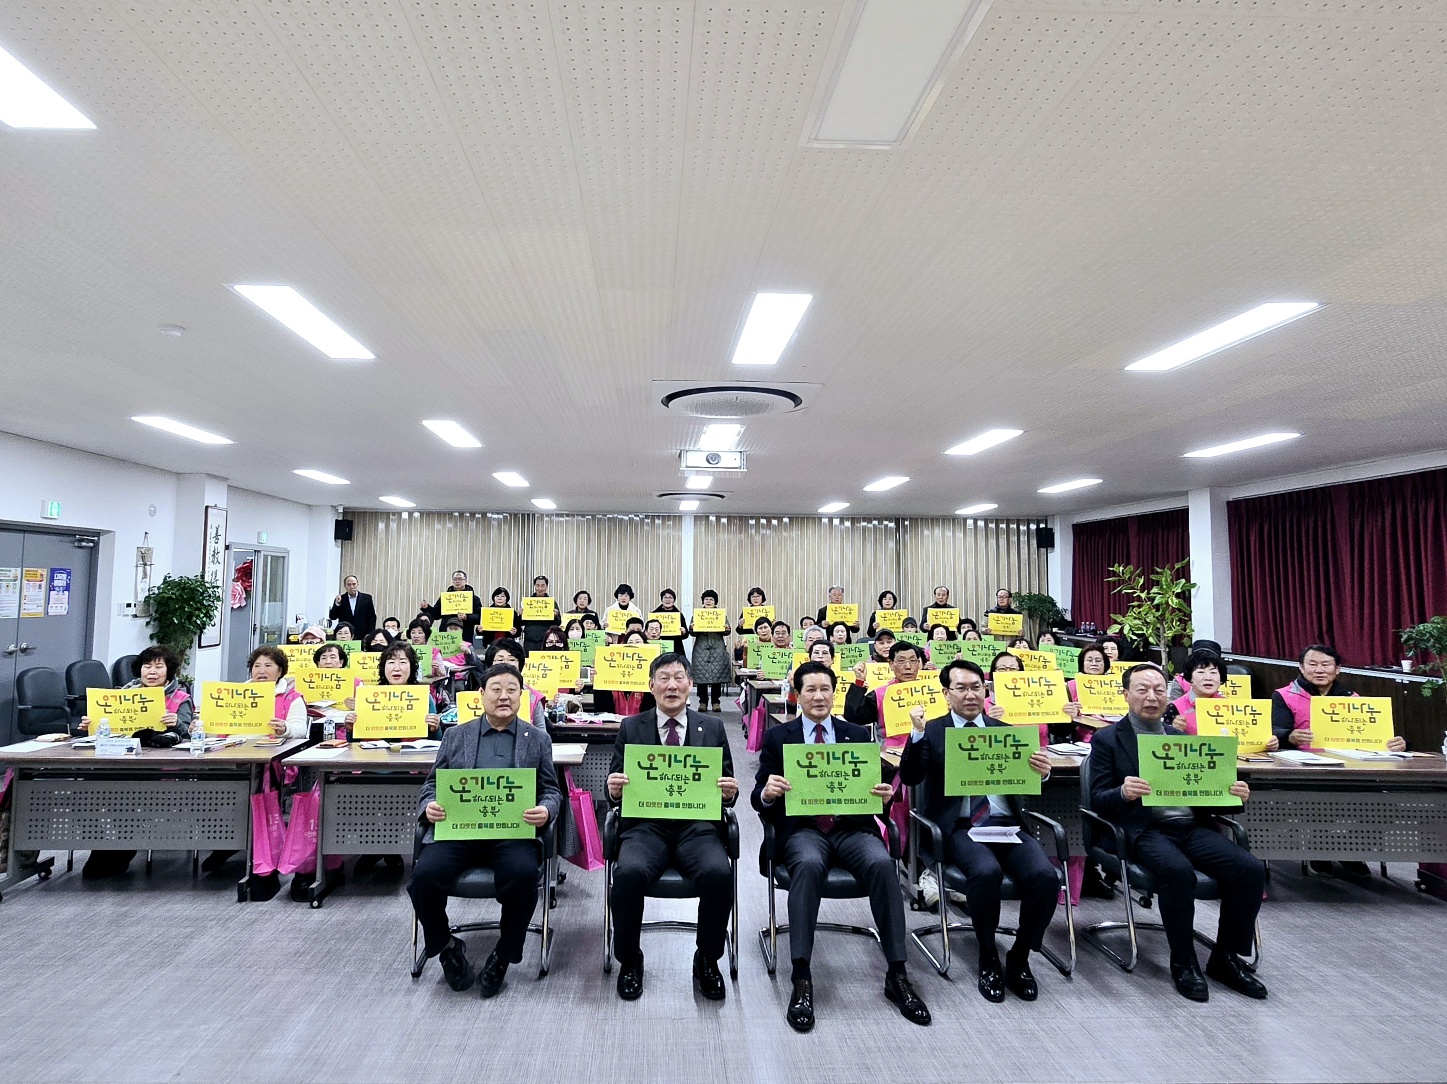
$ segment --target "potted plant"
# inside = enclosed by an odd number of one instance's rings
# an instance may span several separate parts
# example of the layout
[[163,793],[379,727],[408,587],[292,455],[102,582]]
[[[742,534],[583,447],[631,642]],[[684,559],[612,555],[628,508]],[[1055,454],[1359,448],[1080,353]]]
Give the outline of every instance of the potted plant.
[[1041,633],[1066,626],[1070,620],[1053,597],[1047,594],[1035,593],[1023,593],[1014,596],[1015,605],[1025,616],[1031,619],[1033,632],[1032,639],[1037,639]]
[[222,601],[222,589],[209,583],[202,576],[175,576],[168,574],[152,587],[143,600],[147,609],[152,641],[175,651],[185,668],[189,653],[200,633],[212,623]]
[[1447,617],[1437,616],[1427,621],[1399,631],[1399,639],[1409,654],[1421,661],[1410,668],[1412,673],[1433,675],[1421,686],[1423,696],[1430,696],[1444,684],[1447,664]]
[[1133,643],[1153,645],[1159,649],[1163,665],[1168,665],[1170,645],[1179,637],[1189,640],[1193,633],[1190,598],[1196,584],[1181,577],[1189,559],[1164,568],[1158,568],[1149,574],[1131,565],[1114,565],[1106,582],[1111,585],[1112,593],[1121,594],[1129,604],[1124,614],[1112,614],[1113,623],[1108,631],[1124,636]]

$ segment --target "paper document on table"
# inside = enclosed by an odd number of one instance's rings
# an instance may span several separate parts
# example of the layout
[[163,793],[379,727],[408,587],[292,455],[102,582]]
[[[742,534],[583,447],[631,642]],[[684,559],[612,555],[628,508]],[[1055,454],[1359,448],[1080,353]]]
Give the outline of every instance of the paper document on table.
[[1075,741],[1070,742],[1052,743],[1047,746],[1048,751],[1061,755],[1078,756],[1090,755],[1091,749],[1090,743]]
[[28,740],[0,748],[0,756],[9,753],[22,753],[33,752],[47,749],[52,743],[35,740]]
[[314,747],[307,751],[305,758],[306,762],[317,759],[334,759],[340,756],[346,750],[342,748],[322,749]]
[[1018,826],[974,826],[969,829],[969,837],[973,840],[984,843],[1016,843],[1020,842],[1018,834],[1019,830]]
[[1275,751],[1268,754],[1279,761],[1305,766],[1342,766],[1342,761],[1302,751]]
[[1409,759],[1409,754],[1396,752],[1371,750],[1329,748],[1324,751],[1334,756],[1360,761],[1391,761]]

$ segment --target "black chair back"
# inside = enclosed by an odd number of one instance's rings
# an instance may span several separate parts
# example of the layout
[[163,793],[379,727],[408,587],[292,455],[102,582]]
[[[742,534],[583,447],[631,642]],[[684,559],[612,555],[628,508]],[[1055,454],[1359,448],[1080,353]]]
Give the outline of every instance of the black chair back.
[[116,687],[105,664],[95,659],[78,660],[68,665],[65,671],[65,682],[68,696],[77,697],[84,701],[86,690],[90,688],[110,689]]
[[17,708],[17,730],[21,735],[34,736],[50,733],[67,733],[70,729],[65,687],[60,674],[51,667],[33,667],[18,673],[15,684]]
[[120,688],[137,677],[135,666],[136,654],[128,654],[122,656],[114,661],[110,669],[110,677],[113,688]]
[[[1092,757],[1086,756],[1081,759],[1079,772],[1080,786],[1080,805],[1082,809],[1093,811],[1091,796],[1091,783],[1090,778]],[[1085,853],[1089,854],[1096,845],[1095,836],[1096,827],[1089,817],[1082,817],[1081,831],[1082,835],[1082,841]]]

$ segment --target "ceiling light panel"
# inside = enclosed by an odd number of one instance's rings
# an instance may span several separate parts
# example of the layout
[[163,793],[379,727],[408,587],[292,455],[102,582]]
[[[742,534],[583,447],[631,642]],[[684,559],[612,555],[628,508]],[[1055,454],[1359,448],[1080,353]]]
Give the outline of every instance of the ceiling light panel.
[[517,472],[509,471],[502,471],[500,472],[494,472],[493,477],[498,481],[507,486],[515,488],[527,488],[529,484],[526,479]]
[[154,428],[204,444],[213,445],[228,445],[234,443],[232,440],[163,416],[133,416],[131,420]]
[[400,508],[416,508],[416,503],[402,497],[394,495],[379,496],[379,500],[389,505]]
[[1195,450],[1183,453],[1183,458],[1212,458],[1283,442],[1299,438],[1301,434],[1292,432],[1274,432],[1260,435],[1220,445]]
[[1022,435],[1024,431],[1019,429],[999,428],[987,430],[975,437],[947,449],[945,455],[970,456]]
[[732,360],[735,365],[775,365],[792,339],[799,323],[812,300],[811,294],[757,293],[754,298],[734,352]]
[[235,284],[231,288],[333,360],[373,360],[375,356],[291,286],[259,284]]
[[989,502],[981,502],[963,507],[956,510],[955,514],[964,516],[981,514],[998,508],[998,504]]
[[1319,302],[1288,302],[1263,304],[1126,366],[1127,371],[1161,372],[1171,370],[1201,359],[1299,318],[1322,307]]
[[7,51],[0,47],[0,122],[17,129],[93,129],[97,126]]
[[697,445],[698,449],[704,451],[726,451],[733,450],[743,430],[744,426],[734,423],[714,423],[705,427]]
[[1051,495],[1069,492],[1090,487],[1101,483],[1102,479],[1094,478],[1082,478],[1038,488],[1037,493]]
[[425,420],[421,423],[441,439],[453,447],[463,449],[481,448],[483,443],[479,440],[458,423],[450,420]]
[[908,476],[885,476],[865,486],[864,491],[869,492],[882,492],[892,489],[909,481]]
[[819,514],[826,515],[834,514],[843,510],[849,507],[849,502],[841,501],[834,501],[823,506],[818,510]]
[[683,512],[691,512],[697,510],[700,502],[697,500],[684,500],[679,502],[679,510]]
[[539,497],[532,499],[531,503],[536,507],[543,510],[555,510],[557,506],[556,502],[548,498]]
[[710,475],[694,475],[687,478],[685,482],[685,488],[692,490],[701,490],[706,489],[713,483],[713,477]]
[[319,470],[307,468],[309,469],[296,469],[292,473],[306,478],[331,485],[346,485],[351,484],[348,480]]

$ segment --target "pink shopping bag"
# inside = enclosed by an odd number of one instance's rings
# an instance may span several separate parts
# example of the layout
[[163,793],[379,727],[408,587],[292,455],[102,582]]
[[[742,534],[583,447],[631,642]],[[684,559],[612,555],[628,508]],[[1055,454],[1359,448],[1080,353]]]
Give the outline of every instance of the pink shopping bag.
[[[314,873],[321,798],[319,785],[309,791],[296,794],[292,800],[291,814],[286,828],[278,865],[279,873]],[[344,860],[343,855],[326,855],[325,860],[326,868],[332,870],[340,868]]]
[[746,747],[749,752],[759,752],[762,748],[765,733],[769,718],[766,701],[761,698],[756,705],[748,720],[748,733]]
[[602,868],[604,864],[601,839],[593,798],[590,792],[575,785],[570,772],[565,771],[564,775],[567,788],[570,807],[579,838],[579,848],[576,854],[568,856],[567,860],[585,870],[591,871]]
[[280,806],[279,793],[273,788],[270,770],[263,772],[263,790],[251,796],[253,873],[268,874],[277,871],[283,844],[284,830]]

